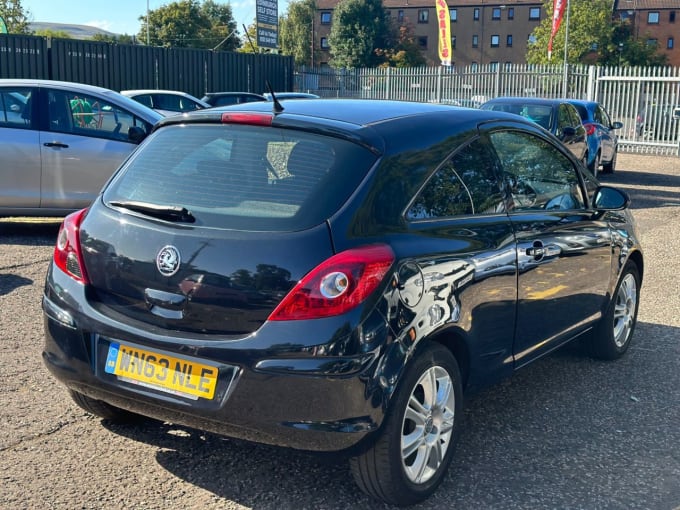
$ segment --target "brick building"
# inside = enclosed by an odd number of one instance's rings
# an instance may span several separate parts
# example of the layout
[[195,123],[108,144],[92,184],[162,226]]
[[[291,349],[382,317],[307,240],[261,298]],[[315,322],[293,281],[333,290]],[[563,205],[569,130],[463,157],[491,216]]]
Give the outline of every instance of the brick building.
[[[532,30],[552,13],[546,13],[541,0],[448,0],[451,24],[453,63],[459,66],[495,64],[501,65],[526,63],[526,52]],[[634,35],[658,46],[660,50],[668,55],[670,65],[680,66],[680,50],[675,47],[676,40],[680,35],[680,19],[676,25],[676,11],[680,11],[680,0],[614,0],[613,19],[620,19],[632,23]],[[408,23],[413,27],[417,42],[429,64],[439,65],[435,0],[383,0],[383,4],[392,19],[401,24]],[[317,14],[314,25],[315,65],[326,65],[331,58],[328,40],[333,19],[333,10],[340,0],[317,0]]]
[[668,57],[668,64],[672,66],[680,66],[680,50],[676,46],[676,39],[680,39],[680,19],[676,19],[680,13],[680,0],[614,0],[614,18],[631,23],[632,32],[635,38],[644,40],[657,46],[660,52],[665,53]]

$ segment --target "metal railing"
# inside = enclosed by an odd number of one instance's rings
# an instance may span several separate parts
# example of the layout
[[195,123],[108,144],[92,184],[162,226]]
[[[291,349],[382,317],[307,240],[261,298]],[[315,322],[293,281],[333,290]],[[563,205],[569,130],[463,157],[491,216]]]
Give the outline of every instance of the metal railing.
[[295,74],[295,90],[310,92],[326,97],[385,99],[441,103],[472,107],[477,107],[490,98],[501,96],[529,96],[555,98],[562,97],[599,101],[609,113],[612,121],[621,121],[625,127],[618,131],[620,150],[628,152],[680,155],[680,68],[647,68],[580,66],[542,65],[513,65],[503,66],[494,65],[458,67],[378,68],[363,69],[299,68]]

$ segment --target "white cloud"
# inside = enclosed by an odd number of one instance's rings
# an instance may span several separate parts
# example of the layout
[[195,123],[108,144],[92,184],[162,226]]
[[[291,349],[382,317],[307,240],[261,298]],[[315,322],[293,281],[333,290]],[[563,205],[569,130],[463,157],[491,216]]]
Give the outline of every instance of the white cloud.
[[111,31],[112,23],[112,22],[105,20],[95,20],[91,21],[87,21],[84,25],[91,26],[102,29],[102,30]]

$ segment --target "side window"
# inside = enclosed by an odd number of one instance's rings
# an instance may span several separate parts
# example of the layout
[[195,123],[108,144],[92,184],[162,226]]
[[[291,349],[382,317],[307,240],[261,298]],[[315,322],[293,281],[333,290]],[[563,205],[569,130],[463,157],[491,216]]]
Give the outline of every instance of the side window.
[[499,131],[490,134],[491,141],[501,162],[504,177],[513,201],[513,211],[542,210],[567,210],[582,209],[586,206],[578,175],[578,170],[565,155],[550,143],[532,134],[515,131]]
[[4,127],[19,128],[30,128],[31,118],[31,89],[21,88],[4,88],[0,90],[0,126]]
[[72,92],[49,90],[48,97],[49,131],[59,132],[124,141],[128,141],[128,132],[131,127],[136,126],[141,128],[148,132],[151,126],[146,122],[127,111],[102,99]]
[[152,99],[152,96],[149,94],[145,94],[143,95],[139,95],[133,98],[136,100],[136,101],[150,108],[154,107]]
[[558,114],[557,135],[558,137],[562,135],[562,132],[565,127],[568,127],[573,125],[572,119],[570,114],[571,112],[565,104],[560,104],[558,110]]
[[408,209],[406,215],[409,220],[444,218],[461,215],[480,214],[494,214],[505,210],[504,200],[495,172],[496,162],[489,150],[478,140],[459,151],[441,166],[429,180]]

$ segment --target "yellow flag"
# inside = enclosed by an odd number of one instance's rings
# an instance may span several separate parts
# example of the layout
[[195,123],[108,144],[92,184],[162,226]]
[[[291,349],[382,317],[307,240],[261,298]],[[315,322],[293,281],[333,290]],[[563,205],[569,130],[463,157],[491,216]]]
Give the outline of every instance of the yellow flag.
[[438,37],[439,43],[438,47],[441,64],[446,66],[450,66],[452,62],[452,55],[450,21],[449,9],[446,0],[436,0],[437,19],[438,27]]

